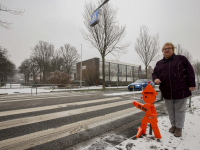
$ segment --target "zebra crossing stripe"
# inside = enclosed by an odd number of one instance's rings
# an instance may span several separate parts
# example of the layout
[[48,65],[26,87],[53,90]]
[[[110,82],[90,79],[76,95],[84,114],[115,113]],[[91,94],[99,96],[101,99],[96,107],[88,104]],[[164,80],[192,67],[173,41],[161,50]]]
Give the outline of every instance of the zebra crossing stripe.
[[95,103],[100,102],[111,101],[120,99],[120,97],[114,97],[112,98],[98,99],[86,101],[77,102],[67,103],[54,105],[48,106],[38,107],[30,108],[15,110],[8,111],[4,111],[0,113],[0,117],[3,116],[7,116],[11,115],[20,114],[32,112],[34,112],[46,110],[54,109],[58,108],[67,107],[74,105],[81,105]]
[[137,94],[141,94],[143,92],[139,91],[135,91],[137,92],[134,91],[132,92],[126,92],[118,93],[104,94],[106,96],[113,96],[126,95],[131,95],[134,94],[132,95]]
[[[72,93],[66,92],[68,93],[60,92],[62,93],[58,92],[60,93],[41,93],[43,94],[39,93],[38,95],[12,95],[1,97],[0,96],[0,100],[7,100],[14,99],[27,98],[25,97],[31,98],[29,97],[33,98],[46,97],[53,96],[51,95],[56,96],[67,96],[67,94],[81,94],[82,96],[83,93],[75,92],[77,93]],[[86,93],[84,93],[84,95],[88,94]]]
[[112,121],[115,121],[122,118],[132,115],[138,112],[140,112],[141,111],[137,109],[133,107],[133,108],[128,109],[120,111],[113,113],[108,114],[103,116],[96,117],[91,119],[81,121],[63,126],[56,128],[49,129],[33,133],[22,136],[1,141],[0,142],[0,149],[9,150],[26,149],[39,145],[58,139],[77,133],[81,131],[84,131],[91,128],[97,127],[97,126],[105,124]]
[[[18,101],[25,101],[34,100],[45,99],[49,100],[48,99],[56,98],[67,97],[80,96],[84,96],[82,95],[72,95],[70,96],[61,96],[47,97],[36,98],[32,99],[34,98],[29,99],[25,99],[15,100],[0,100],[0,103],[15,102]],[[91,94],[86,94],[87,95],[93,95]],[[85,94],[84,94],[84,95],[85,95]]]
[[23,118],[17,119],[6,121],[0,122],[0,130],[1,130],[14,127],[30,124],[45,121],[55,119],[63,117],[85,113],[98,110],[104,109],[117,106],[128,104],[132,105],[133,100],[125,100],[127,101],[122,101],[108,104],[104,104],[95,106],[88,107],[75,109],[73,110],[59,112],[47,114],[38,116],[30,117]]

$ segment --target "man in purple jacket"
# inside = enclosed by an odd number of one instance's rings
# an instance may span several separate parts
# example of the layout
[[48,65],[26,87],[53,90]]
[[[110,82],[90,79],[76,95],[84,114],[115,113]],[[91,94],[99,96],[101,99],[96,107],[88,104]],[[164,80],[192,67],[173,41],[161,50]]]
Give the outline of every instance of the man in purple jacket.
[[191,91],[195,89],[196,85],[195,84],[195,76],[193,68],[188,60],[185,56],[179,55],[175,55],[174,51],[175,47],[172,43],[166,43],[163,47],[162,51],[164,56],[162,60],[158,61],[154,70],[153,75],[152,73],[153,80],[156,84],[160,84],[159,88],[165,100],[165,102],[169,116],[170,121],[172,126],[169,130],[169,132],[174,133],[174,136],[179,137],[182,135],[182,128],[184,127],[185,115],[187,100],[188,97],[192,95]]

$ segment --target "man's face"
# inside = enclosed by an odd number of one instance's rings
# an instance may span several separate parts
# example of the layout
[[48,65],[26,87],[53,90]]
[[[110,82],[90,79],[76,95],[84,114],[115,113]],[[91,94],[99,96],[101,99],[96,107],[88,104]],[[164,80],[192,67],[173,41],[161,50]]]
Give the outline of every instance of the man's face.
[[174,53],[174,52],[171,45],[166,45],[163,49],[163,54],[166,59],[167,59],[173,55]]

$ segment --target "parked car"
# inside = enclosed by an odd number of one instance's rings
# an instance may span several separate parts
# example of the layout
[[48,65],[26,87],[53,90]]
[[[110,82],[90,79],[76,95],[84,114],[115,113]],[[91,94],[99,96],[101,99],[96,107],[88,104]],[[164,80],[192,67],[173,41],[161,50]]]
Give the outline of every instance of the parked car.
[[148,79],[139,79],[135,81],[135,82],[128,85],[128,89],[129,91],[133,91],[133,89],[136,90],[143,90],[147,85],[149,81],[150,83],[151,84],[153,88],[155,88],[155,84],[152,80]]

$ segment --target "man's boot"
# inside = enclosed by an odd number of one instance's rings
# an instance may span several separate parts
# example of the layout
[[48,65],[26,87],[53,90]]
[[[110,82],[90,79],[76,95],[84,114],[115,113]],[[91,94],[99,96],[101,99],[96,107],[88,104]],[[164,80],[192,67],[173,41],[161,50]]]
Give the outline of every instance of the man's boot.
[[174,134],[175,137],[179,137],[182,136],[182,128],[176,128]]
[[169,132],[174,133],[176,128],[177,127],[173,126],[169,129]]

